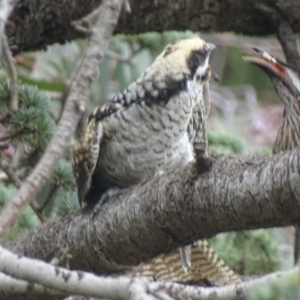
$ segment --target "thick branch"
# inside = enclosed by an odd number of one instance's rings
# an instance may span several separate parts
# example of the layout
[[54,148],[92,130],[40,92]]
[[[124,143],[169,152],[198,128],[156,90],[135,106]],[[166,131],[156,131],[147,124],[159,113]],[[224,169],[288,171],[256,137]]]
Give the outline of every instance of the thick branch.
[[[6,275],[2,273],[0,273],[0,289],[2,293],[6,292],[7,293],[11,293],[30,294],[27,296],[31,298],[31,293],[35,294],[39,294],[38,298],[40,298],[40,294],[48,294],[50,298],[51,296],[53,299],[53,295],[59,294],[60,295],[65,295],[65,293],[59,293],[55,290],[52,290],[42,285],[38,284],[34,284],[27,281],[21,280],[16,279],[8,275]],[[0,293],[0,299],[3,299],[2,295]],[[16,296],[14,295],[14,300]],[[47,299],[42,298],[45,300]]]
[[[150,0],[140,1],[130,0],[132,13],[124,13],[115,32],[127,34],[142,33],[151,31],[182,30],[226,32],[230,31],[250,35],[262,35],[275,34],[277,29],[264,13],[257,8],[257,4],[268,5],[270,0],[254,0],[250,1],[238,0],[234,1],[228,0],[207,0],[203,1],[193,0],[156,1]],[[84,1],[76,0],[55,1],[45,0],[41,1],[33,0],[24,0],[19,3],[10,19],[11,23],[7,28],[12,50],[16,52],[41,49],[56,42],[62,43],[83,36],[71,26],[71,22],[81,18],[97,7],[101,1]],[[300,2],[296,0],[278,0],[275,4],[292,26],[295,33],[300,32]]]
[[[179,300],[184,299],[205,300],[212,299],[219,300],[244,299],[246,295],[263,287],[267,284],[277,286],[284,281],[291,288],[296,287],[299,280],[299,268],[284,272],[279,272],[246,282],[224,287],[210,288],[187,286],[171,282],[150,282],[141,278],[129,277],[98,277],[89,273],[73,271],[48,264],[40,261],[18,256],[0,247],[0,270],[6,274],[0,273],[0,286],[3,291],[22,293],[23,295],[6,295],[5,299],[39,299],[41,295],[24,295],[27,290],[34,294],[49,293],[42,299],[61,299],[60,294],[72,294],[98,297],[107,299],[118,300],[136,299],[145,300],[162,299]],[[57,296],[54,296],[56,290]],[[3,299],[0,294],[0,299]]]
[[122,191],[113,197],[93,220],[93,212],[86,210],[76,211],[52,222],[46,223],[15,243],[14,250],[23,255],[49,261],[56,255],[55,250],[58,246],[70,247],[73,258],[70,262],[71,268],[105,274],[126,269],[124,265],[131,266],[150,259],[162,253],[167,253],[181,245],[203,238],[208,238],[220,232],[291,225],[300,215],[300,175],[300,154],[296,151],[272,156],[237,157],[221,156],[213,158],[213,166],[209,172],[196,176],[193,164],[181,170],[160,176],[155,177],[150,181]]

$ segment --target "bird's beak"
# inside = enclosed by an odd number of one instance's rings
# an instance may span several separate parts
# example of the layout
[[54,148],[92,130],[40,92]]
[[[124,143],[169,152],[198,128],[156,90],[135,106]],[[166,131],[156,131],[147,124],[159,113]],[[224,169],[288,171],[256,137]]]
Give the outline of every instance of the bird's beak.
[[[211,76],[215,82],[221,82],[221,80],[217,73],[215,73],[212,69],[211,71]],[[209,50],[209,54],[210,53],[213,51],[217,48],[216,45],[215,45],[211,43],[206,43],[207,46]],[[210,65],[209,66],[211,69]]]
[[212,70],[212,75],[211,75],[214,81],[220,83],[221,81],[220,76],[219,78],[218,74],[213,71]]
[[211,54],[211,52],[217,48],[214,44],[210,43],[206,43],[206,46],[208,50],[208,53]]
[[255,65],[256,65],[266,72],[269,76],[276,76],[280,78],[281,79],[286,79],[287,75],[286,71],[284,66],[277,62],[277,60],[270,55],[268,53],[257,48],[252,48],[261,55],[260,57],[252,56],[247,56],[243,57],[244,61],[249,62]]
[[287,67],[287,64],[283,63],[275,58],[265,51],[262,50],[258,48],[252,48],[260,55],[259,57],[253,56],[249,56],[243,57],[244,61],[249,62],[259,67],[272,78],[276,77],[286,85],[294,95],[297,90],[293,81],[293,79],[296,75],[295,71]]

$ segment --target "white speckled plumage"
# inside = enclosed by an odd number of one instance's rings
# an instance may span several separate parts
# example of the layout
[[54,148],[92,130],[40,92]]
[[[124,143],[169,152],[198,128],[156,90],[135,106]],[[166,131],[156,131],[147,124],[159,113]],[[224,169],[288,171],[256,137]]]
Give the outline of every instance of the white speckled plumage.
[[[104,192],[113,187],[125,188],[145,180],[153,176],[187,164],[195,159],[196,155],[208,156],[206,132],[204,119],[208,115],[209,103],[208,81],[212,73],[208,62],[210,53],[215,47],[206,43],[198,37],[176,42],[167,46],[150,67],[122,92],[113,97],[107,105],[95,109],[89,117],[88,124],[103,129],[102,134],[98,142],[96,160],[88,164],[94,166],[94,169],[83,168],[83,163],[77,157],[86,153],[87,160],[91,158],[83,141],[77,141],[74,152],[74,173],[77,180],[79,200],[90,203],[96,202]],[[184,248],[181,254],[185,270],[190,264],[190,248]],[[90,143],[95,139],[88,139]]]

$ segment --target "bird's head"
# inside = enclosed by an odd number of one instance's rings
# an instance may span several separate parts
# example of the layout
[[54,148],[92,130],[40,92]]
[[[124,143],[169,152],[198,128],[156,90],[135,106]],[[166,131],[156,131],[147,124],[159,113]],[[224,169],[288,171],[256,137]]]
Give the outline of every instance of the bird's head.
[[213,73],[211,70],[209,63],[209,59],[211,52],[217,47],[211,43],[207,43],[199,37],[194,37],[192,38],[179,40],[166,46],[162,53],[157,57],[152,66],[159,66],[161,70],[163,69],[167,72],[172,76],[176,77],[187,76],[191,79],[197,78],[198,80],[207,81]]
[[250,56],[244,57],[244,60],[253,64],[261,68],[264,72],[268,74],[275,88],[278,95],[285,105],[286,109],[289,111],[290,109],[295,110],[295,107],[298,111],[300,107],[300,71],[294,67],[277,59],[265,51],[261,50],[257,48],[252,48],[261,55],[258,57],[254,56]]
[[184,90],[187,90],[187,86],[191,84],[198,89],[197,96],[203,93],[203,97],[208,99],[208,82],[211,76],[217,81],[219,81],[218,77],[211,69],[209,62],[209,58],[212,51],[216,47],[212,44],[208,43],[197,37],[180,40],[166,46],[162,52],[146,70],[130,85],[121,93],[115,96],[111,101],[120,103],[123,105],[128,106],[133,102],[146,99],[149,103],[150,99],[168,100],[174,95]]

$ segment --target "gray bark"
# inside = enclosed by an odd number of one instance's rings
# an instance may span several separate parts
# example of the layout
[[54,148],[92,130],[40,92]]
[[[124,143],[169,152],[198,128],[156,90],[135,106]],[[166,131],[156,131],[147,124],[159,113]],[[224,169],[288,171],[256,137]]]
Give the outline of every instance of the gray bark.
[[127,269],[123,266],[132,266],[152,258],[162,253],[167,253],[174,249],[199,239],[208,238],[220,232],[293,225],[299,217],[300,183],[300,154],[296,151],[271,156],[234,157],[224,156],[213,157],[213,165],[210,171],[201,175],[197,175],[193,164],[175,172],[155,177],[151,180],[122,191],[113,197],[93,219],[93,212],[87,209],[73,212],[61,218],[38,227],[13,245],[14,251],[23,255],[48,261],[53,260],[57,246],[69,247],[73,258],[70,262],[70,268],[94,272],[98,274],[106,274]]
[[[300,32],[300,2],[296,0],[252,0],[248,1],[240,0],[207,0],[203,1],[191,0],[158,1],[148,0],[140,1],[130,0],[132,13],[123,13],[115,32],[126,34],[137,34],[151,31],[182,30],[222,32],[232,31],[241,34],[262,36],[276,33],[281,19],[290,24],[295,33]],[[7,31],[11,48],[14,53],[25,51],[43,49],[48,45],[55,43],[62,43],[84,36],[74,29],[70,22],[81,18],[97,7],[101,1],[97,0],[91,1],[73,0],[55,1],[45,0],[41,1],[33,0],[21,0],[16,7],[7,26]],[[270,11],[265,7],[272,7]]]

